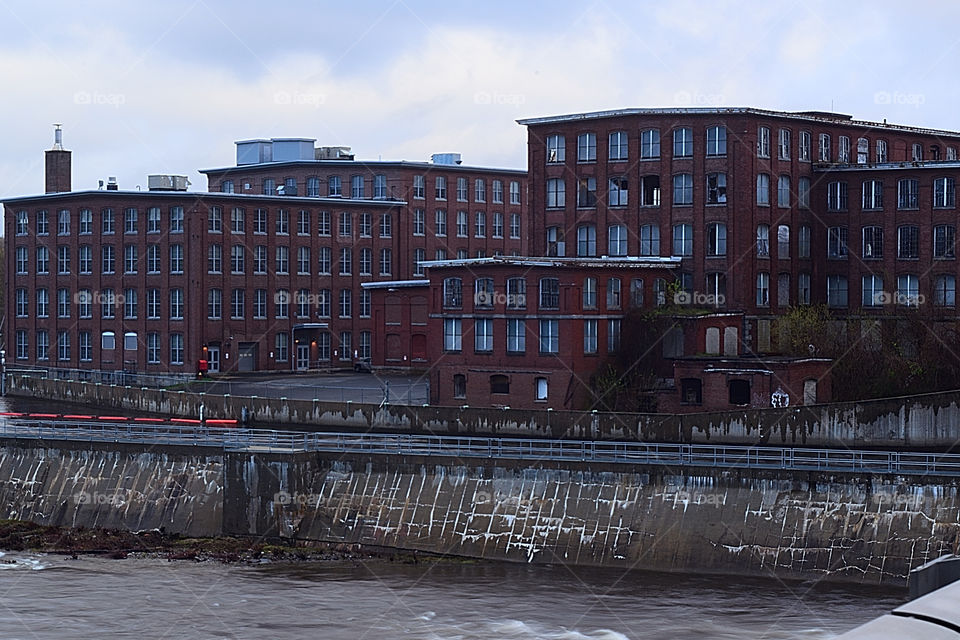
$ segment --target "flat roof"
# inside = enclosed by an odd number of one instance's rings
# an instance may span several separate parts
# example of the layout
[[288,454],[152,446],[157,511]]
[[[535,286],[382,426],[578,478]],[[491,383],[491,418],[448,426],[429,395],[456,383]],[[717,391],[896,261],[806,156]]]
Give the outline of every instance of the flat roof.
[[279,202],[323,204],[331,206],[338,204],[348,204],[384,206],[389,207],[407,205],[406,201],[385,199],[361,199],[330,197],[287,196],[271,195],[190,191],[154,191],[85,190],[79,191],[61,192],[9,198],[0,202],[12,204],[41,201],[54,201],[82,197],[135,198],[167,198],[180,200],[214,198],[221,200],[237,200],[241,201],[260,200]]
[[276,162],[255,163],[218,168],[202,169],[198,172],[202,174],[215,173],[230,173],[243,172],[251,169],[284,168],[302,166],[327,167],[365,167],[374,168],[379,167],[412,168],[416,169],[473,172],[493,172],[514,175],[527,175],[527,169],[520,169],[500,168],[453,164],[439,164],[428,162],[402,161],[388,161],[308,159]]
[[502,265],[536,267],[583,267],[592,268],[613,267],[636,268],[643,267],[666,268],[675,267],[681,263],[681,257],[603,257],[595,258],[573,257],[529,257],[507,256],[495,256],[491,257],[425,261],[420,264],[430,268],[466,267],[476,267]]
[[519,119],[515,122],[526,126],[592,120],[626,116],[691,115],[752,115],[790,119],[811,122],[841,124],[876,129],[883,129],[955,137],[960,138],[960,132],[852,119],[850,115],[813,111],[804,111],[796,112],[771,110],[749,107],[706,107],[654,108],[628,108],[550,116]]

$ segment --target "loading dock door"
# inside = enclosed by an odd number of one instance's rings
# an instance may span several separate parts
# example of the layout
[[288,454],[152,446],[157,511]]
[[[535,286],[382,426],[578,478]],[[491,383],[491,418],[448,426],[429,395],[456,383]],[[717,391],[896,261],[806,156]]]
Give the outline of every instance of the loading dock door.
[[256,369],[257,355],[257,343],[240,343],[239,348],[237,368],[238,371],[253,371]]

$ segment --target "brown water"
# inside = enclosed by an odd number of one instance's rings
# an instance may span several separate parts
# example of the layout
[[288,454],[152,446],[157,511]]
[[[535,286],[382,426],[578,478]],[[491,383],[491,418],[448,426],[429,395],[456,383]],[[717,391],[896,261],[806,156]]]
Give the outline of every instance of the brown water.
[[117,560],[10,552],[0,559],[0,638],[34,640],[69,638],[218,638],[241,639],[277,638],[465,640],[497,639],[601,640],[826,639],[890,610],[905,601],[905,591],[834,585],[786,584],[773,580],[679,576],[650,573],[489,564],[464,565],[324,564],[238,566],[142,558]]

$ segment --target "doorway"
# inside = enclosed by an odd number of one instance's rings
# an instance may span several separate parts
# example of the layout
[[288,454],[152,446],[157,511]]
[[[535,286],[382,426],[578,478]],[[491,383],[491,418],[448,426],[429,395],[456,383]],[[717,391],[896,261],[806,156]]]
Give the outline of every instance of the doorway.
[[310,353],[310,344],[297,344],[296,365],[297,370],[304,371],[309,369]]
[[207,351],[208,371],[210,373],[219,373],[221,369],[220,362],[220,346],[209,346]]

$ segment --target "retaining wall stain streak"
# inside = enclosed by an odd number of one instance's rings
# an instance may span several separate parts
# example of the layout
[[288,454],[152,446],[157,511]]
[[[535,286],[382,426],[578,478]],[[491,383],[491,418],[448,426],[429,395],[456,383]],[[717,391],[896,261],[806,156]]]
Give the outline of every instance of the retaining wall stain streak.
[[209,450],[197,447],[165,447],[161,450],[129,444],[48,442],[0,439],[0,516],[56,525],[113,527],[134,530],[160,528],[190,536],[243,535],[360,543],[508,561],[763,575],[904,584],[909,569],[943,554],[960,551],[960,480],[929,477],[863,476],[690,469],[684,473],[664,468],[455,459]]

